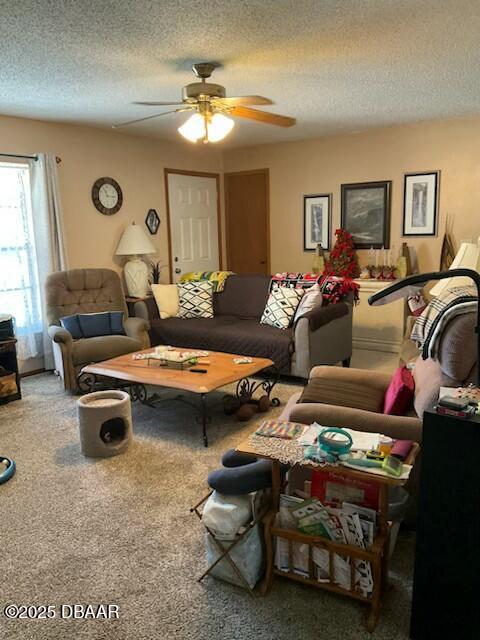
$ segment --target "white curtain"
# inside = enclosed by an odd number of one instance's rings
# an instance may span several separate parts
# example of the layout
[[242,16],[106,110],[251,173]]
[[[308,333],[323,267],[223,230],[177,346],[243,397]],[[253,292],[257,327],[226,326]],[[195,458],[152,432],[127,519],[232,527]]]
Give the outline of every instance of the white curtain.
[[38,356],[42,331],[42,316],[37,259],[32,216],[29,167],[24,164],[2,163],[0,169],[0,314],[11,315],[15,318],[18,356],[21,361]]
[[64,236],[62,211],[58,179],[58,168],[55,155],[36,153],[37,160],[31,162],[30,167],[33,227],[41,305],[42,325],[42,332],[40,349],[44,359],[44,365],[46,369],[52,369],[54,365],[51,341],[47,334],[48,324],[46,317],[45,292],[45,282],[49,273],[67,268],[67,259]]

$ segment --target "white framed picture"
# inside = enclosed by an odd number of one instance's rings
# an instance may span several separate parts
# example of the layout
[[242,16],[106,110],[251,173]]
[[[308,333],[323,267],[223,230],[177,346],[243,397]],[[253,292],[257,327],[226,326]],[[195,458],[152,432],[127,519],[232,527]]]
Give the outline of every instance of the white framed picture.
[[322,248],[326,250],[330,248],[330,228],[331,206],[331,194],[320,194],[316,195],[304,195],[304,251],[314,251],[320,243]]
[[405,174],[404,179],[404,201],[403,236],[436,236],[437,222],[438,194],[439,179],[440,171],[432,171],[430,172]]

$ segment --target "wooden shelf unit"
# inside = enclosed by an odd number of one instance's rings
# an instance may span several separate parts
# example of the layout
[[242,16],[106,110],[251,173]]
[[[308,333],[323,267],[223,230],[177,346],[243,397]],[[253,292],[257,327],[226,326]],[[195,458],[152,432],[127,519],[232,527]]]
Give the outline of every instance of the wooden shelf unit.
[[17,389],[16,393],[4,396],[0,396],[0,405],[2,405],[15,400],[21,399],[20,377],[19,374],[16,350],[17,339],[13,338],[1,339],[0,342],[0,366],[7,370],[10,373],[15,376],[16,385]]
[[[382,596],[385,591],[388,580],[388,565],[391,522],[388,521],[389,487],[402,486],[407,481],[388,476],[379,475],[338,465],[307,465],[310,469],[320,468],[352,479],[356,478],[368,482],[377,483],[379,488],[379,500],[377,514],[377,534],[371,547],[367,550],[351,545],[337,543],[322,537],[304,534],[297,530],[280,528],[274,525],[279,508],[281,486],[280,463],[276,458],[258,453],[248,441],[244,441],[236,448],[239,452],[252,454],[272,461],[272,508],[264,520],[264,530],[266,550],[266,569],[264,581],[261,589],[264,596],[270,591],[275,576],[279,576],[342,595],[369,605],[370,609],[367,621],[367,631],[372,632],[377,625],[380,613]],[[350,581],[351,591],[335,584],[335,571],[334,558],[335,554],[355,560],[364,560],[371,563],[373,582],[373,591],[368,597],[355,590],[355,569],[354,562],[350,562]],[[293,571],[293,543],[299,543],[309,546],[309,576],[305,577]],[[325,582],[316,580],[312,549],[316,547],[327,550],[329,554],[329,581]],[[287,539],[289,547],[289,570],[285,571],[275,567],[275,546],[276,538]],[[412,465],[420,450],[419,444],[415,442],[405,463]]]

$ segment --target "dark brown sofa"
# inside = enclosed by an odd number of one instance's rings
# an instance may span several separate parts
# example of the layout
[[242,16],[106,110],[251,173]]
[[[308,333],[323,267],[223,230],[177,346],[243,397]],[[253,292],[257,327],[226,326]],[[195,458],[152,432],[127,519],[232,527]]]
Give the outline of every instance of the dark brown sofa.
[[352,350],[352,305],[345,303],[318,307],[299,319],[292,328],[283,330],[259,323],[269,294],[270,277],[262,275],[232,275],[226,281],[224,291],[214,294],[214,319],[196,318],[191,319],[173,318],[161,319],[154,298],[135,303],[135,315],[150,322],[150,337],[153,345],[167,344],[188,348],[197,348],[272,359],[281,373],[307,378],[312,367],[319,364],[335,364],[341,362],[348,364]]

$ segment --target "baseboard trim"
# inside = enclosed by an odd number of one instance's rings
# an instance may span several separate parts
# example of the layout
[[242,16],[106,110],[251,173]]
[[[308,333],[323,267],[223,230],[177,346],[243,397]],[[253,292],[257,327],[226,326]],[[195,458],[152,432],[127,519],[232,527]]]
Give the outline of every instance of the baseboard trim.
[[24,378],[42,373],[44,373],[48,371],[53,371],[51,370],[47,370],[44,368],[41,368],[29,371],[28,371],[21,373],[19,377],[22,379],[23,378]]
[[358,349],[378,351],[399,354],[400,350],[401,344],[400,342],[390,342],[373,339],[363,338],[354,338],[352,342],[353,342],[353,348]]

